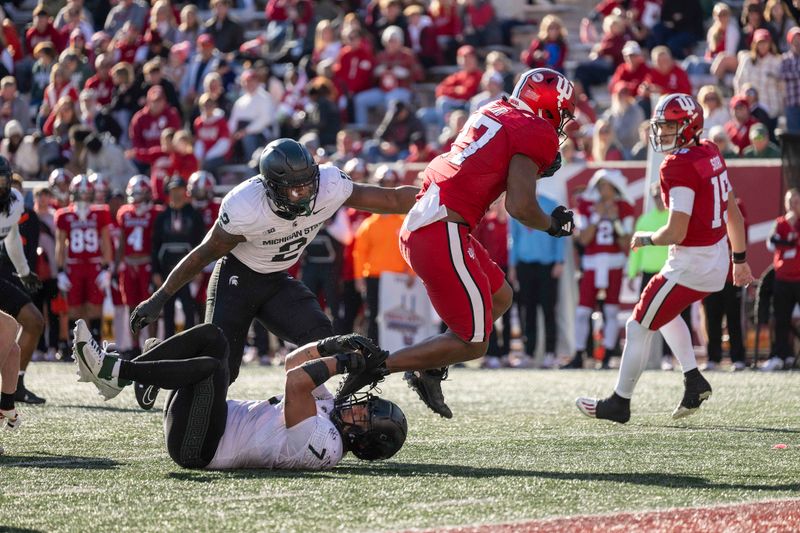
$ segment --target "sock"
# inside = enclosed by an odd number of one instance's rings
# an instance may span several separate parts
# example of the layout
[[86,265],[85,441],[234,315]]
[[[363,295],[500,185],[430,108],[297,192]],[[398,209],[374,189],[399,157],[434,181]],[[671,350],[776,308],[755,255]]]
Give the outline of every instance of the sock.
[[604,304],[604,329],[603,333],[604,337],[604,346],[607,351],[615,349],[619,333],[619,325],[618,318],[619,306],[615,304]]
[[111,376],[117,378],[119,378],[120,367],[121,365],[121,361],[119,358],[115,363],[111,370]]
[[575,325],[575,335],[576,351],[586,351],[586,344],[591,324],[590,325],[590,320],[592,312],[591,308],[584,306],[578,306],[576,310]]
[[630,404],[630,398],[624,398],[615,392],[613,393],[612,394],[611,399],[617,402],[624,404]]
[[691,334],[689,328],[681,316],[677,316],[659,329],[666,342],[679,362],[684,373],[697,368],[697,364],[691,338]]
[[23,370],[19,370],[18,377],[17,390],[22,390],[25,388],[24,385],[24,381],[25,373],[27,373]]
[[147,385],[152,385],[165,389],[176,389],[193,385],[212,375],[219,367],[220,361],[212,357],[203,356],[189,359],[175,360],[143,361],[127,361],[121,360],[117,361],[119,378]]
[[626,341],[623,351],[615,392],[619,396],[627,399],[631,398],[637,382],[646,365],[649,354],[650,343],[655,333],[644,327],[639,323],[631,318],[626,325]]
[[89,319],[89,328],[92,335],[95,339],[101,339],[102,323],[102,319],[99,318],[95,319]]
[[15,393],[0,393],[0,410],[9,411],[15,409],[15,399],[14,401]]

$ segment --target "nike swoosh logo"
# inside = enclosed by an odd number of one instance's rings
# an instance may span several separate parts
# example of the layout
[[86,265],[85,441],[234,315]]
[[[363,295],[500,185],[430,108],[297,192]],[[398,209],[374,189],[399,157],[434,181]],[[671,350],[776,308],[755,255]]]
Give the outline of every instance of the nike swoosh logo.
[[86,342],[77,342],[76,344],[76,348],[79,356],[84,364],[85,365],[89,368],[89,365],[83,352],[83,348],[86,344]]
[[325,210],[325,208],[323,208],[317,211],[312,212],[312,215],[315,215]]

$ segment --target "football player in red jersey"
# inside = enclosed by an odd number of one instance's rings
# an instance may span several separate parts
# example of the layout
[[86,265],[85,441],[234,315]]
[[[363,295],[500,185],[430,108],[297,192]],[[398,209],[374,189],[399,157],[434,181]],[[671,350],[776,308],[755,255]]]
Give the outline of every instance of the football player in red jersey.
[[[213,227],[218,217],[221,203],[214,198],[214,190],[216,183],[214,176],[209,172],[201,170],[191,174],[188,181],[187,192],[190,196],[192,205],[201,215],[207,231]],[[209,264],[196,279],[197,289],[194,293],[198,305],[198,309],[203,310],[205,305],[207,295],[206,290],[215,265],[216,261]],[[199,316],[204,316],[202,311]]]
[[111,274],[109,267],[112,257],[112,250],[109,226],[111,222],[109,208],[103,205],[92,205],[95,195],[93,184],[86,175],[76,175],[70,185],[70,191],[73,201],[70,205],[57,211],[55,217],[55,224],[57,229],[56,242],[56,261],[59,270],[57,280],[59,290],[66,293],[70,319],[86,318],[93,329],[99,336],[101,323],[101,308],[105,291],[110,286]]
[[577,407],[586,416],[624,423],[630,419],[630,399],[649,356],[649,343],[658,329],[683,367],[685,391],[682,400],[671,416],[675,419],[693,414],[712,393],[712,388],[698,370],[688,327],[679,315],[688,305],[722,289],[725,283],[731,259],[727,236],[732,246],[733,280],[736,286],[745,286],[754,280],[746,258],[746,239],[744,222],[728,179],[725,161],[714,143],[699,139],[703,126],[703,110],[693,97],[679,93],[662,97],[656,106],[651,122],[651,142],[655,151],[668,153],[660,168],[660,182],[663,200],[669,211],[668,224],[653,232],[635,232],[630,245],[632,249],[652,245],[670,245],[669,257],[662,271],[650,280],[626,325],[626,341],[616,386],[612,396],[600,400],[582,397],[576,400]]
[[[152,232],[156,216],[164,209],[152,203],[152,191],[150,177],[143,175],[135,175],[128,182],[126,192],[129,203],[121,207],[117,214],[117,220],[122,232],[122,244],[119,248],[115,259],[120,277],[120,286],[123,302],[130,312],[138,303],[150,297]],[[133,337],[133,350],[139,350],[138,334]],[[155,329],[151,328],[150,334],[155,334]]]
[[[553,236],[569,236],[573,228],[573,215],[561,205],[548,215],[541,210],[536,198],[536,179],[553,175],[560,166],[559,138],[575,110],[574,87],[563,75],[549,69],[533,69],[523,74],[509,98],[487,104],[471,115],[448,152],[437,157],[426,167],[422,188],[401,229],[400,240],[401,252],[411,268],[423,280],[434,307],[448,328],[446,332],[391,354],[382,373],[406,371],[405,378],[430,409],[447,418],[453,417],[441,392],[441,381],[446,377],[448,365],[482,357],[486,352],[493,322],[511,306],[512,290],[500,268],[490,259],[486,250],[470,234],[493,202],[507,190],[505,205],[510,215],[529,227],[546,231]],[[360,377],[349,377],[340,388],[340,397],[366,385],[370,375]]]
[[[616,348],[619,330],[617,316],[619,309],[619,298],[627,251],[634,226],[634,208],[626,199],[627,180],[619,170],[601,169],[594,174],[577,206],[576,228],[578,232],[577,239],[584,248],[582,259],[582,276],[579,287],[579,304],[576,312],[575,327],[576,353],[574,359],[563,368],[582,368],[584,354],[590,332],[591,316],[598,299],[603,300],[603,314],[604,320],[603,343],[607,354]],[[603,361],[607,367],[608,356]]]
[[69,171],[63,168],[57,168],[52,171],[48,178],[49,186],[53,194],[55,201],[53,207],[57,209],[68,206],[70,199],[70,186],[73,176]]

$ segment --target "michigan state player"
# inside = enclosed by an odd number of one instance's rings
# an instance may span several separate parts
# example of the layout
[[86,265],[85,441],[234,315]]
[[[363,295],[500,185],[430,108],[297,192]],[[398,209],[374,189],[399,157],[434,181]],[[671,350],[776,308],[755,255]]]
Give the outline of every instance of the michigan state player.
[[[332,165],[317,165],[308,151],[295,140],[284,138],[272,142],[264,149],[259,162],[260,174],[247,180],[228,193],[223,200],[218,219],[201,244],[190,252],[171,272],[163,285],[149,298],[137,306],[131,314],[130,324],[134,335],[144,326],[157,320],[164,303],[184,285],[196,277],[207,264],[219,259],[208,287],[205,321],[220,326],[230,344],[230,382],[234,381],[238,375],[248,328],[255,317],[266,329],[283,339],[299,346],[332,336],[333,328],[312,292],[285,271],[292,266],[325,223],[343,205],[377,213],[406,213],[414,203],[418,188],[408,186],[385,188],[352,182],[344,172]],[[157,390],[136,386],[137,399],[144,409],[152,407]]]
[[263,468],[320,470],[334,467],[348,450],[362,460],[388,459],[403,446],[407,432],[407,420],[397,404],[366,394],[336,403],[324,384],[331,376],[345,372],[356,373],[375,368],[385,360],[387,353],[370,346],[362,352],[341,353],[333,357],[322,357],[314,343],[297,349],[286,360],[285,394],[260,401],[226,400],[229,381],[228,344],[220,328],[212,324],[201,324],[161,342],[156,339],[146,340],[143,354],[128,362],[98,346],[84,321],[79,319],[75,328],[74,356],[79,369],[80,381],[93,382],[104,399],[114,398],[131,381],[173,390],[164,405],[164,433],[169,456],[181,467],[215,469]]

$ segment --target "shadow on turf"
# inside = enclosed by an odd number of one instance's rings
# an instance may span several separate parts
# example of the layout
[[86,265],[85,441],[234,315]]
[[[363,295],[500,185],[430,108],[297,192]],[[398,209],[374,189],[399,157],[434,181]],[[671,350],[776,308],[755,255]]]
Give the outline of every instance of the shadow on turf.
[[658,427],[663,427],[673,429],[684,429],[702,431],[707,431],[711,430],[716,431],[722,431],[748,433],[769,433],[792,434],[800,434],[800,429],[781,428],[761,427],[739,426],[707,425],[692,427],[694,426],[676,425],[669,425],[665,426],[661,425]]
[[333,471],[318,472],[319,471],[250,469],[223,471],[191,471],[191,470],[168,473],[166,477],[181,481],[188,481],[198,483],[208,483],[225,479],[250,479],[273,478],[305,478],[312,476],[316,479],[333,479],[344,477],[336,475],[338,468]]
[[0,457],[0,467],[36,468],[53,469],[107,470],[114,469],[122,464],[110,458],[96,457],[86,457],[65,455],[49,454],[43,453],[39,455],[10,455]]
[[[60,408],[79,409],[102,411],[121,412],[144,413],[148,412],[138,408],[129,408],[100,405],[72,405],[69,404],[65,405],[54,405],[50,407]],[[152,412],[160,414],[160,410],[150,411]]]
[[405,477],[446,476],[462,478],[533,477],[569,481],[607,481],[639,485],[667,487],[779,491],[800,491],[800,483],[770,484],[718,483],[698,476],[664,473],[606,473],[584,472],[561,472],[454,465],[410,463],[399,463],[371,463],[367,465],[339,466],[330,472],[337,474],[373,476],[379,475]]

